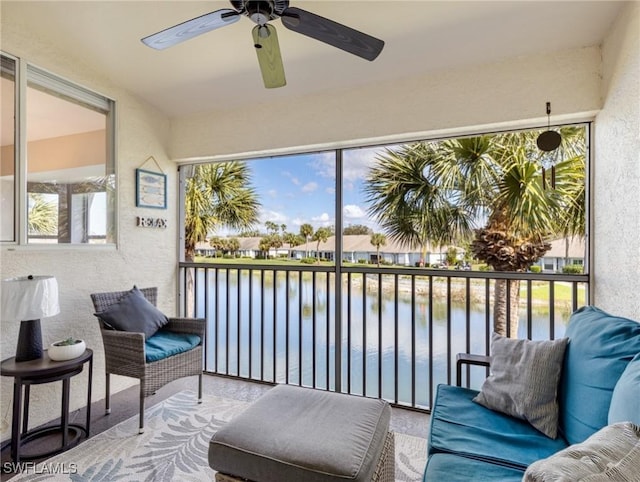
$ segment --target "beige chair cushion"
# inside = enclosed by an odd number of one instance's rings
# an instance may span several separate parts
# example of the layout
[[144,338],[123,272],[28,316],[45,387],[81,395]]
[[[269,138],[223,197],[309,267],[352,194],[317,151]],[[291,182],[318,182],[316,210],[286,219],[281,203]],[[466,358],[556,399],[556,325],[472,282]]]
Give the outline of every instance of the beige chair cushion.
[[581,443],[572,445],[548,458],[540,460],[530,465],[526,470],[523,481],[530,482],[573,481],[590,482],[640,482],[640,427],[628,422],[606,426]]

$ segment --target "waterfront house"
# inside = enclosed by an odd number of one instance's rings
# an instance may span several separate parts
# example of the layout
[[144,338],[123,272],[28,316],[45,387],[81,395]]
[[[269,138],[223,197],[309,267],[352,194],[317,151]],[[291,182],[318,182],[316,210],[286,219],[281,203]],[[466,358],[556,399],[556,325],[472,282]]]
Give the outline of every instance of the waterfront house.
[[537,264],[541,268],[543,272],[561,272],[565,266],[577,266],[581,268],[584,266],[584,261],[586,257],[586,250],[585,241],[583,238],[576,237],[572,238],[566,238],[556,239],[550,242],[551,248]]
[[[424,258],[420,247],[409,247],[392,239],[386,239],[385,244],[379,248],[380,263],[385,264],[391,264],[401,266],[417,266],[421,261],[428,266],[441,264],[446,261],[447,246],[438,248],[427,245]],[[351,263],[377,264],[378,251],[375,246],[371,244],[371,235],[345,235],[342,240],[343,261]],[[308,256],[317,257],[331,261],[335,261],[335,236],[331,236],[325,242],[310,242],[308,246]],[[307,255],[307,243],[292,247],[292,257],[299,259]],[[459,256],[463,256],[463,250],[459,250]]]

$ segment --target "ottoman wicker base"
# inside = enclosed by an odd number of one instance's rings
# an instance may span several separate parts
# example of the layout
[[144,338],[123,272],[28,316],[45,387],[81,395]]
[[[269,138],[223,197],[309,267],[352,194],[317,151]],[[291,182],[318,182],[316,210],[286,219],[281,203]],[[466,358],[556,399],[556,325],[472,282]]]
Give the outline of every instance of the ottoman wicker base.
[[393,482],[395,478],[395,453],[393,432],[389,432],[390,406],[384,401],[291,386],[282,385],[276,387],[255,402],[243,413],[231,421],[211,438],[209,450],[209,464],[216,472],[216,482],[281,482],[286,481],[325,482],[349,480],[353,482]]

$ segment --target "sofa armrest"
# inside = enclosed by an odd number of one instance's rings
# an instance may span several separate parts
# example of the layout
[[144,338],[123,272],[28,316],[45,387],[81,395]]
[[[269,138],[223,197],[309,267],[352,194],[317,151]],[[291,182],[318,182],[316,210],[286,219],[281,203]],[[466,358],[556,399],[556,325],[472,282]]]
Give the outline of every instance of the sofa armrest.
[[456,357],[456,386],[462,386],[462,364],[469,366],[470,365],[489,367],[491,362],[491,357],[486,355],[479,355],[464,353],[459,353]]

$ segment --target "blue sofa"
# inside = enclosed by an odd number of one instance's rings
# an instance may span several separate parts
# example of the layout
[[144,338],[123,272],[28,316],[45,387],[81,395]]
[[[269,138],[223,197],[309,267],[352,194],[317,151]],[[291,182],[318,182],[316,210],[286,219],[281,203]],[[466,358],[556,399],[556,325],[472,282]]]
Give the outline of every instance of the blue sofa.
[[[458,386],[439,385],[432,410],[429,437],[428,459],[423,481],[521,481],[527,467],[533,462],[550,456],[570,445],[581,442],[611,422],[610,408],[613,392],[619,379],[631,361],[640,365],[640,323],[624,318],[610,315],[592,305],[580,309],[572,314],[566,333],[569,340],[565,353],[561,379],[558,389],[559,417],[559,436],[555,439],[548,438],[525,421],[488,409],[471,400],[480,392]],[[640,402],[633,396],[640,392],[640,386],[633,386],[631,390],[626,389],[631,399],[621,404],[626,412],[622,418],[636,417],[633,423],[640,424]],[[469,360],[474,364],[481,364],[478,357]],[[640,385],[636,375],[632,382]]]

